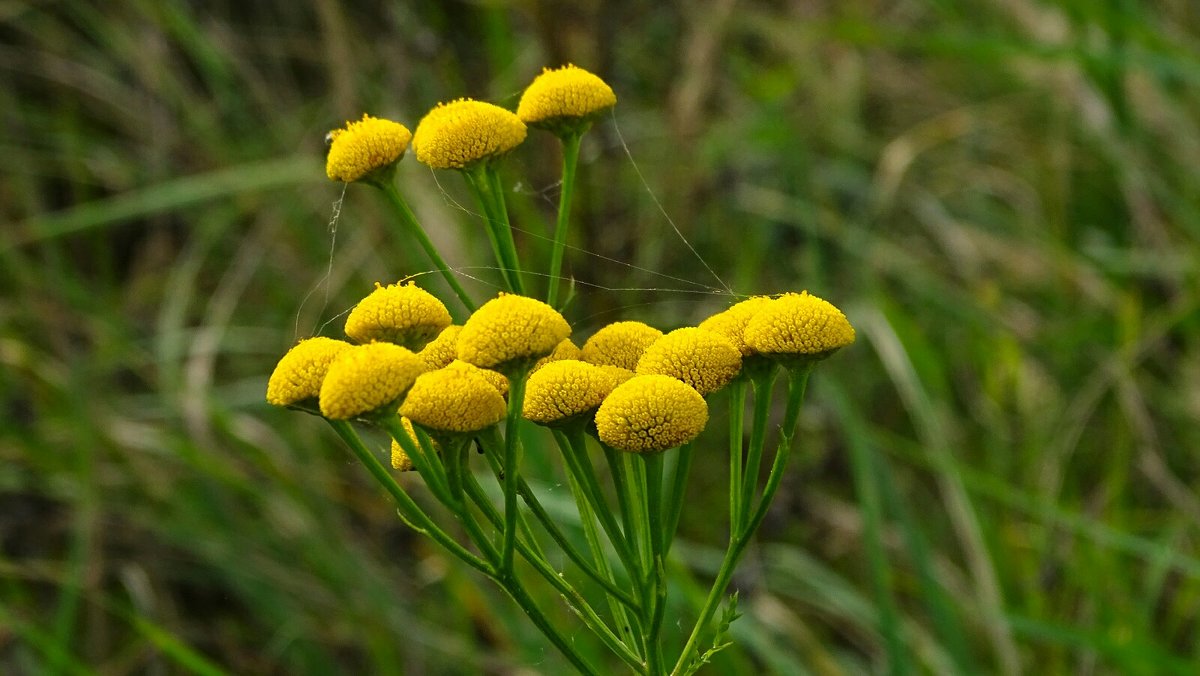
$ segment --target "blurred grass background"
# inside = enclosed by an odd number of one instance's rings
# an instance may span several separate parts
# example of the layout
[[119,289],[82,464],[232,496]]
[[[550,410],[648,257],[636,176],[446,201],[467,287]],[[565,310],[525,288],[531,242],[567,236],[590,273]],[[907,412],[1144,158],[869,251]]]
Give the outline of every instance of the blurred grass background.
[[[392,238],[378,200],[356,185],[346,192],[334,243],[328,224],[342,189],[323,178],[323,134],[364,111],[414,124],[436,102],[466,95],[511,105],[541,67],[572,61],[604,76],[620,97],[614,115],[585,141],[570,270],[580,283],[568,315],[580,340],[609,320],[642,319],[664,328],[698,321],[729,302],[713,288],[756,294],[807,288],[846,309],[860,341],[818,369],[801,427],[798,460],[736,581],[744,613],[713,673],[1194,673],[1200,658],[1200,87],[1200,12],[1191,0],[854,0],[846,1],[313,3],[133,0],[127,3],[0,2],[0,218],[0,671],[7,673],[562,673],[564,666],[506,600],[411,533],[319,420],[268,408],[262,396],[273,363],[298,336],[341,329],[335,318],[372,287],[428,268],[410,243]],[[401,164],[402,188],[452,265],[481,265],[488,253],[457,176],[431,173],[410,157]],[[676,563],[697,577],[673,592],[677,613],[689,618],[725,536],[719,433],[710,459],[698,458]],[[519,242],[529,259],[545,248],[557,194],[558,144],[539,132],[505,162]],[[719,283],[676,237],[655,199],[720,277]],[[491,272],[469,270],[481,296]]]

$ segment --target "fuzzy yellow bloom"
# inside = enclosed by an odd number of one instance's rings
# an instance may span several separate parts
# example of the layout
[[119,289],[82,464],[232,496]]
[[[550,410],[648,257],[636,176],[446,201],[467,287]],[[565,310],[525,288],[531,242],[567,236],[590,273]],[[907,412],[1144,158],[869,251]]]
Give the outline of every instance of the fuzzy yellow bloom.
[[727,309],[711,316],[700,323],[699,328],[719,333],[731,341],[739,350],[743,356],[750,356],[756,352],[745,343],[745,330],[749,320],[773,300],[769,297],[763,296],[756,296],[735,304]]
[[635,376],[635,373],[631,370],[616,366],[610,365],[598,365],[597,367],[609,375],[614,381],[614,386],[622,384]]
[[394,164],[403,156],[412,138],[410,131],[402,124],[364,114],[362,120],[347,123],[345,129],[336,129],[329,132],[330,145],[326,165],[327,176],[333,181],[354,182],[372,172]]
[[679,446],[697,437],[707,423],[708,409],[705,400],[696,390],[679,380],[663,375],[637,375],[613,390],[601,405],[596,415],[596,425],[601,441],[618,450],[641,453],[662,451]]
[[855,342],[855,331],[843,313],[830,303],[805,291],[799,294],[788,293],[769,302],[748,323],[745,330],[745,342],[751,348],[762,354],[775,357],[798,356],[817,358],[827,356],[837,349]]
[[510,385],[507,377],[501,373],[487,368],[481,368],[460,360],[455,359],[444,368],[449,369],[456,369],[469,371],[484,378],[503,396],[507,396]]
[[532,126],[550,126],[557,121],[590,117],[615,105],[616,97],[610,86],[597,76],[581,68],[569,64],[557,69],[544,69],[525,90],[518,105],[517,114],[522,121]]
[[266,396],[268,403],[277,406],[288,406],[317,398],[331,362],[343,351],[353,346],[346,342],[324,337],[316,337],[303,340],[293,347],[281,358],[269,379]]
[[614,375],[597,366],[578,360],[560,360],[548,364],[531,374],[526,385],[523,412],[525,418],[538,424],[551,425],[573,419],[597,408],[619,383]]
[[572,341],[568,338],[560,342],[550,354],[538,360],[533,367],[533,372],[552,362],[569,359],[574,360],[582,360],[582,353],[579,347]]
[[502,155],[512,150],[523,142],[527,133],[525,124],[512,112],[493,104],[469,99],[461,99],[450,103],[440,104],[428,113],[418,125],[413,140],[418,161],[436,169],[462,169],[479,161]]
[[741,354],[735,345],[723,335],[702,328],[686,327],[668,333],[647,348],[638,363],[636,371],[637,375],[659,374],[678,379],[696,389],[702,396],[722,388],[740,373],[742,359]]
[[433,295],[411,283],[382,286],[377,281],[374,291],[356,305],[348,315],[345,325],[345,334],[357,342],[364,343],[375,341],[391,342],[414,350],[420,349],[451,324],[451,317],[445,305]]
[[582,349],[583,360],[599,365],[613,365],[633,371],[646,348],[664,335],[661,331],[644,323],[635,321],[622,321],[610,324],[600,329],[586,341]]
[[450,325],[443,330],[418,353],[425,363],[428,371],[443,368],[455,360],[456,356],[458,336],[462,329],[462,325]]
[[503,398],[494,385],[476,371],[462,368],[445,368],[423,374],[417,379],[400,408],[400,414],[411,419],[413,423],[436,432],[462,434],[479,431],[498,423],[505,416],[506,406]]
[[423,361],[408,349],[390,343],[378,342],[348,348],[342,351],[330,365],[320,391],[320,410],[328,419],[341,420],[370,415],[382,409],[388,409],[408,391],[417,377],[426,370]]
[[457,358],[480,367],[501,370],[510,365],[518,365],[525,362],[532,363],[537,359],[552,353],[556,346],[570,335],[571,328],[564,318],[550,306],[541,301],[523,296],[502,293],[497,297],[483,304],[468,319],[458,337]]

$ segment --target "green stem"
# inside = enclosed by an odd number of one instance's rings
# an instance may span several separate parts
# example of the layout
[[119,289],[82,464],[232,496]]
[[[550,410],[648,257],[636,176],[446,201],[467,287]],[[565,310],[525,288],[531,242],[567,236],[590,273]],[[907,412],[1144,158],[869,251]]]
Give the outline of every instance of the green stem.
[[[581,430],[567,430],[563,433],[554,435],[562,451],[568,469],[582,485],[595,513],[635,588],[640,594],[641,584],[637,560],[629,540],[618,525],[612,509],[608,505],[587,453],[585,438]],[[624,485],[614,473],[614,482],[618,484],[618,496],[625,496]],[[619,497],[619,501],[623,502],[624,498]],[[627,522],[626,533],[629,527]]]
[[774,461],[760,501],[745,529],[732,533],[730,544],[698,619],[672,672],[674,676],[681,675],[690,663],[697,649],[700,636],[704,632],[718,607],[735,569],[749,542],[761,523],[781,482],[791,451],[792,441],[812,364],[789,371],[788,398],[782,427]]
[[519,442],[519,438],[526,377],[527,373],[523,371],[516,371],[509,374],[508,408],[505,430],[504,461],[503,465],[504,475],[505,525],[504,523],[501,570],[511,574],[516,536],[518,507],[517,502],[520,474],[521,455],[523,447]]
[[475,198],[478,205],[483,213],[485,224],[485,231],[492,249],[494,257],[507,291],[516,293],[516,288],[511,267],[497,234],[498,217],[494,214],[494,205],[489,196],[490,191],[487,185],[487,180],[480,173],[478,167],[461,171]]
[[730,386],[729,414],[730,484],[730,532],[734,534],[742,521],[742,493],[743,447],[744,433],[743,424],[746,398],[747,384],[745,378],[737,378]]
[[497,238],[502,248],[506,250],[512,270],[516,293],[524,295],[525,293],[520,263],[506,204],[505,195],[498,171],[491,163],[484,163],[484,172],[490,189],[496,216],[500,217],[496,225],[497,229]]
[[456,502],[451,494],[446,470],[438,454],[424,444],[419,443],[412,439],[402,424],[398,415],[384,416],[378,423],[401,447],[413,462],[414,466],[426,485],[438,500],[444,504],[452,505]]
[[[549,565],[543,557],[538,555],[523,541],[518,540],[516,546],[523,558],[552,586],[566,597],[571,608],[583,621],[611,650],[637,670],[641,669],[641,661],[608,627],[582,595],[562,578],[561,574]],[[488,499],[473,475],[469,475],[465,483],[467,493],[478,506],[485,517],[498,527],[502,524],[502,518]],[[523,584],[515,574],[507,575],[502,574],[500,580],[507,590],[508,586],[523,588]]]
[[754,501],[765,443],[773,390],[779,370],[773,368],[753,377],[751,381],[754,391],[754,407],[750,443],[742,478],[739,515],[742,519],[731,527],[731,536],[745,527],[745,519],[749,517],[750,504]]
[[381,189],[397,216],[406,233],[415,238],[470,314],[474,313],[476,306],[442,257],[417,220],[413,212],[399,192],[392,179],[388,178],[372,184]]
[[[572,544],[545,509],[528,483],[523,476],[519,479],[518,492],[534,516],[567,557],[609,594],[636,612],[638,608],[636,600],[612,581],[610,572],[599,570],[589,562],[582,552]],[[499,464],[494,460],[496,455],[495,449],[504,447],[499,441],[498,435],[480,437],[487,449],[485,454],[493,462],[494,468],[499,469]]]
[[366,447],[347,421],[328,420],[329,424],[350,448],[352,452],[396,502],[399,510],[404,519],[434,540],[453,555],[487,576],[494,577],[495,572],[491,565],[468,551],[432,521],[430,517],[413,501],[373,453]]
[[562,137],[563,151],[563,169],[557,221],[552,249],[548,284],[547,303],[553,307],[557,307],[560,277],[569,223],[571,204],[574,190],[576,171],[582,136],[579,132],[569,132]]
[[649,580],[647,597],[643,605],[643,612],[647,615],[648,634],[646,638],[648,674],[657,675],[664,673],[660,633],[665,615],[667,590],[665,576],[665,533],[662,515],[663,505],[662,491],[663,453],[651,453],[638,456],[643,463],[642,474],[645,483],[644,508],[648,518],[650,565],[647,575]]
[[677,532],[685,497],[688,479],[694,455],[694,445],[689,442],[678,449],[677,461],[672,479],[672,485],[663,509],[666,516],[663,535],[664,542],[663,553],[664,560],[669,553]]

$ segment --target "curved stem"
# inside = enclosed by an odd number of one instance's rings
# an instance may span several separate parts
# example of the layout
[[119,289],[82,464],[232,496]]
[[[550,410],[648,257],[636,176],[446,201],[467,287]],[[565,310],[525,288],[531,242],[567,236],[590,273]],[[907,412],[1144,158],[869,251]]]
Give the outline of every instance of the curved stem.
[[667,590],[665,576],[665,533],[662,515],[663,506],[662,493],[663,457],[662,452],[639,455],[644,464],[645,487],[644,496],[644,508],[648,516],[650,555],[646,600],[643,608],[648,620],[648,634],[646,638],[648,672],[653,675],[664,674],[660,634],[665,615]]
[[763,519],[781,482],[791,451],[792,441],[812,364],[789,371],[788,398],[776,454],[762,497],[744,529],[731,533],[731,542],[696,623],[672,672],[673,676],[684,673],[698,647],[699,638],[711,620],[722,598],[737,565],[747,546]]
[[560,278],[575,182],[576,170],[582,135],[577,132],[570,132],[562,137],[563,151],[563,162],[562,179],[557,220],[552,250],[548,283],[547,303],[553,307],[557,306]]
[[368,470],[376,480],[394,499],[403,518],[434,540],[453,555],[487,576],[494,577],[495,571],[491,565],[468,551],[438,526],[431,519],[408,495],[371,451],[367,448],[347,421],[327,420],[335,431],[347,444],[353,453]]
[[411,209],[401,195],[392,180],[390,178],[372,184],[380,188],[395,212],[406,233],[415,238],[470,314],[473,313],[477,307],[439,253],[436,247],[420,225]]
[[[543,557],[539,556],[523,541],[518,540],[516,546],[521,555],[549,584],[566,597],[571,608],[598,637],[616,654],[636,669],[640,669],[641,663],[637,656],[611,631],[583,596],[562,578],[561,574],[549,565]],[[502,524],[502,517],[487,498],[474,476],[470,474],[465,483],[467,493],[478,506],[485,517],[498,527]],[[501,584],[523,587],[522,582],[514,575],[501,575]]]
[[743,448],[744,432],[743,425],[746,397],[747,381],[743,378],[738,378],[730,386],[729,413],[730,485],[730,533],[735,532],[742,520],[742,494]]
[[483,213],[486,234],[490,243],[497,266],[505,285],[507,291],[516,293],[516,285],[513,280],[513,273],[510,263],[497,235],[497,228],[498,218],[495,214],[494,205],[489,196],[490,190],[486,178],[481,175],[478,167],[461,171],[474,196],[479,207]]
[[690,441],[679,448],[677,460],[672,478],[672,484],[663,507],[663,512],[665,516],[663,536],[663,558],[666,559],[675,538],[682,513],[687,484],[694,455],[694,446]]
[[495,213],[499,220],[496,224],[497,234],[497,239],[508,256],[512,271],[512,277],[515,284],[515,292],[521,295],[525,294],[519,258],[507,209],[505,195],[498,171],[491,163],[484,163],[483,174],[487,181],[493,202]]
[[[562,436],[567,441],[565,446],[560,439],[560,446],[569,471],[573,473],[584,489],[591,502],[591,506],[635,588],[635,592],[640,594],[643,583],[640,576],[638,563],[630,540],[618,524],[612,510],[607,503],[586,451],[585,439],[581,431],[567,431]],[[627,510],[624,507],[626,494],[624,484],[614,472],[614,478],[622,508],[623,518]],[[631,532],[628,520],[626,520],[626,533]],[[605,446],[606,455],[615,452]],[[556,434],[556,441],[561,436]],[[617,461],[614,455],[612,460]]]
[[751,381],[754,391],[754,401],[753,418],[750,442],[743,474],[740,501],[740,521],[731,525],[731,536],[745,526],[745,520],[749,515],[750,505],[754,501],[765,443],[772,396],[778,370],[774,368],[753,377]]
[[505,518],[501,563],[501,570],[511,574],[516,536],[518,507],[517,502],[520,474],[521,453],[523,448],[519,441],[519,437],[526,376],[526,372],[514,372],[509,375],[510,386],[508,396],[508,406],[505,430],[504,461],[504,482]]

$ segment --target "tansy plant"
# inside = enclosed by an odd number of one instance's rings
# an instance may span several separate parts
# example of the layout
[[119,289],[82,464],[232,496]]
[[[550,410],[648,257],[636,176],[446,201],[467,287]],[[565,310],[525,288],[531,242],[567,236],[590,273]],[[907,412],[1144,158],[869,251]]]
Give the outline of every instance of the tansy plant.
[[[267,385],[268,402],[321,415],[395,502],[402,520],[507,592],[540,631],[581,673],[605,673],[579,650],[572,630],[551,620],[528,589],[544,584],[562,598],[580,623],[635,674],[691,674],[728,643],[724,631],[736,616],[736,595],[713,627],[732,574],[772,502],[786,469],[808,377],[817,362],[854,341],[855,331],[839,309],[807,292],[747,298],[699,324],[666,332],[643,323],[623,320],[599,329],[579,346],[571,340],[572,327],[556,308],[580,141],[594,120],[617,102],[609,85],[575,65],[542,72],[524,92],[516,113],[469,98],[438,105],[423,118],[412,135],[403,124],[367,116],[331,133],[326,172],[332,180],[370,185],[386,198],[404,235],[414,237],[458,297],[460,324],[440,299],[411,283],[378,285],[348,313],[344,329],[348,342],[320,336],[301,341],[281,358]],[[710,469],[720,454],[710,439],[698,442],[710,419],[708,396],[729,389],[728,473],[729,540],[715,579],[686,636],[663,637],[668,601],[668,558],[684,506],[689,474],[695,455]],[[420,163],[461,173],[478,201],[505,291],[478,306],[450,270],[400,194],[394,169],[412,143]],[[528,126],[548,130],[562,140],[562,188],[544,302],[529,295],[495,165],[525,140]],[[583,534],[551,515],[522,471],[523,456],[533,453],[558,457],[571,490]],[[783,419],[772,453],[767,452],[773,392],[779,376],[787,380]],[[376,426],[391,436],[390,467],[360,437],[355,423]],[[750,425],[743,416],[752,392]],[[683,626],[677,611],[670,624]]]

